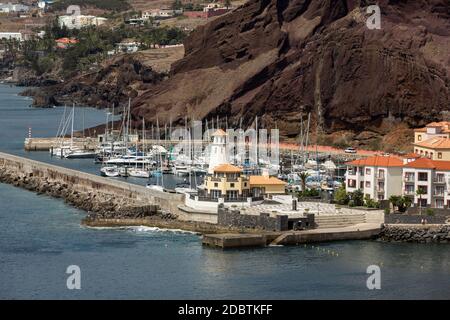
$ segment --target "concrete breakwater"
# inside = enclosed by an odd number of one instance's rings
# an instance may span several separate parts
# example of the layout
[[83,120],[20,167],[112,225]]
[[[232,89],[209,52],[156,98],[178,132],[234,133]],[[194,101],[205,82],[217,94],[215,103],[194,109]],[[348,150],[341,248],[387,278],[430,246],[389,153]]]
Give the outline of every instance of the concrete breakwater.
[[450,225],[384,225],[378,237],[379,240],[389,242],[401,242],[424,243],[450,243]]
[[90,212],[90,216],[99,219],[117,219],[121,218],[136,219],[156,215],[164,219],[172,219],[188,220],[186,214],[178,210],[178,206],[183,200],[183,195],[161,192],[148,189],[144,187],[119,181],[115,181],[105,178],[36,161],[3,153],[0,153],[0,182],[8,183],[32,191],[58,198],[62,198],[68,203],[78,208]]

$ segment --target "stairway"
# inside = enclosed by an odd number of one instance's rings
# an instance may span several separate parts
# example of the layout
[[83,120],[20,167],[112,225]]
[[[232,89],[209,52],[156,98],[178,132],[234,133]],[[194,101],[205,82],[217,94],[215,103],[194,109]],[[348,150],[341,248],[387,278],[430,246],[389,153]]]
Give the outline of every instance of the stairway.
[[364,212],[360,214],[353,214],[347,215],[343,214],[329,215],[316,215],[315,218],[316,228],[332,228],[345,227],[366,222],[365,216]]

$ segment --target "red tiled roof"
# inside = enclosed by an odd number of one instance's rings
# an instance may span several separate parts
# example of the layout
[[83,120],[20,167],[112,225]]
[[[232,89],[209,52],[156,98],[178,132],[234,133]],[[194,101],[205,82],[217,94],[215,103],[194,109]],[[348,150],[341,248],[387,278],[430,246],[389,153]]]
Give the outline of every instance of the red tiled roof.
[[218,129],[211,135],[214,136],[225,136],[228,134],[222,129]]
[[378,156],[374,156],[366,158],[356,160],[349,162],[345,163],[348,165],[359,166],[364,166],[385,167],[402,167],[403,165],[403,161],[401,158],[394,156],[382,156],[376,155]]
[[58,43],[71,44],[78,43],[78,40],[74,38],[70,38],[64,37],[64,38],[57,39],[54,41]]
[[441,128],[442,132],[446,133],[450,133],[450,122],[446,121],[442,121],[440,122],[432,122],[426,125],[425,127],[421,128],[414,129],[415,132],[426,132],[427,127],[428,128],[435,127]]
[[404,166],[405,168],[409,168],[428,169],[432,169],[450,171],[450,161],[444,161],[432,160],[428,158],[420,158],[405,165]]
[[409,153],[405,155],[404,158],[409,159],[415,159],[420,158],[422,157],[418,154],[414,153]]
[[415,143],[414,145],[420,147],[435,149],[450,149],[450,139],[447,138],[438,137],[434,138],[428,139],[422,142]]
[[239,173],[243,171],[242,169],[236,166],[229,164],[222,164],[215,167],[213,168],[214,172],[227,173]]
[[250,176],[249,179],[250,185],[286,185],[287,183],[275,177],[259,176]]

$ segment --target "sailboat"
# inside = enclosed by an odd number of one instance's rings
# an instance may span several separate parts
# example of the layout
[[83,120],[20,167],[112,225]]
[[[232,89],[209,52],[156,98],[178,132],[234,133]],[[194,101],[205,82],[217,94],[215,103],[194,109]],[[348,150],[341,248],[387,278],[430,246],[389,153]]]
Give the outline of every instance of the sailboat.
[[74,159],[91,158],[95,158],[97,153],[92,150],[83,149],[76,147],[75,148],[73,144],[74,136],[74,122],[75,108],[75,104],[73,104],[71,120],[71,134],[70,147],[66,149],[62,152],[60,151],[61,155],[68,159]]
[[[159,172],[155,172],[155,174],[157,178],[157,183],[156,185],[152,184],[147,184],[146,188],[153,190],[158,191],[164,192],[164,183],[163,164],[162,155],[161,150],[158,150],[159,159],[159,163],[160,169],[159,167]],[[160,144],[160,140],[159,142],[160,137],[159,128],[159,123],[157,118],[157,123],[158,129],[157,127],[158,133],[158,145]],[[161,178],[161,185],[159,185],[159,178]]]
[[[189,178],[188,177],[189,181],[187,184],[186,181],[181,185],[175,188],[175,192],[183,194],[196,192],[196,190],[192,188],[192,180],[191,176],[192,172],[192,169],[188,167],[187,170],[189,171],[187,171]],[[187,153],[188,157],[188,162],[192,164],[192,140],[190,131],[188,131],[189,133],[187,148],[189,149]]]
[[50,150],[50,155],[62,158],[64,158],[65,155],[70,146],[66,144],[65,136],[69,126],[71,119],[72,116],[73,118],[73,111],[69,114],[71,115],[66,117],[66,111],[67,109],[65,105],[64,110],[64,112],[59,125],[56,137],[57,137],[57,141],[56,145],[59,147],[52,147]]
[[[150,178],[151,174],[149,170],[145,168],[145,163],[144,161],[141,168],[138,167],[137,163],[136,163],[134,168],[130,168],[128,169],[128,173],[130,177],[145,178]],[[142,153],[145,158],[145,119],[143,119],[143,122],[142,127],[143,127],[142,134]],[[136,143],[136,150],[138,149],[137,142]]]

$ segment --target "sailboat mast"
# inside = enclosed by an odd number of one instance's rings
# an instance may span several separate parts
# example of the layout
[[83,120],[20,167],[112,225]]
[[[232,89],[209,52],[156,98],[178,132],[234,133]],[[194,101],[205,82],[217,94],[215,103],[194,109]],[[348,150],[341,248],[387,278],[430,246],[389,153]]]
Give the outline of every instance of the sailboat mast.
[[83,108],[82,119],[82,128],[83,126],[82,136],[84,139],[85,135],[85,108]]
[[113,134],[114,121],[115,109],[115,105],[113,102],[112,111],[111,128],[111,134]]
[[255,147],[256,149],[256,162],[257,168],[259,164],[258,151],[258,116],[256,116],[256,121],[255,126],[256,132],[255,137],[256,135],[256,143]]
[[309,138],[310,123],[310,119],[311,113],[308,113],[307,131],[306,134],[306,141],[305,150],[307,154],[307,158],[309,159],[309,150],[308,152]]
[[73,145],[74,131],[74,116],[75,104],[73,103],[72,113],[71,130],[71,147],[69,148],[73,149]]
[[146,144],[145,129],[145,119],[143,116],[142,133],[142,151],[144,158],[144,162],[143,166],[144,170],[145,168],[146,157],[145,159],[146,152],[146,147],[145,142]]

